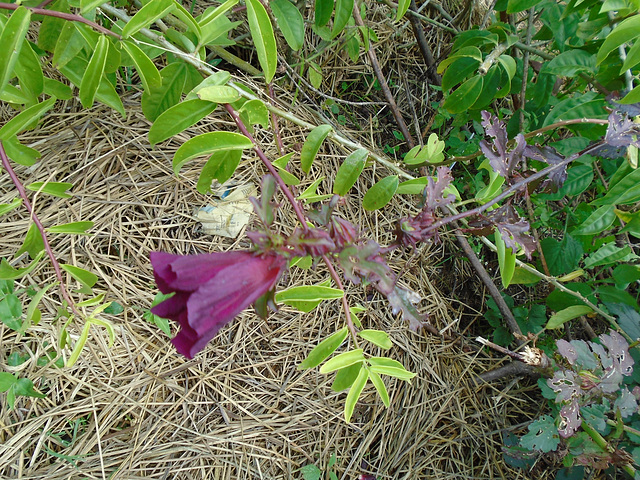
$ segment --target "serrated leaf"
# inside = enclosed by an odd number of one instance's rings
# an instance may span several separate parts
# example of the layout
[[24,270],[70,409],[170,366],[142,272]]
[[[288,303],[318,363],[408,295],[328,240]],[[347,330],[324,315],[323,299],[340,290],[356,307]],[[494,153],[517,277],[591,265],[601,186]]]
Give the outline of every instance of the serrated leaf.
[[6,86],[14,75],[14,66],[18,60],[20,51],[30,25],[31,11],[22,6],[20,6],[12,13],[1,32],[0,37],[0,67],[0,92]]
[[298,8],[287,0],[271,0],[270,5],[271,9],[279,27],[288,44],[293,50],[297,51],[301,49],[304,43],[304,37],[305,33],[304,24],[304,20]]
[[72,277],[86,287],[91,288],[95,285],[98,279],[97,275],[82,268],[67,264],[60,264],[61,268],[71,275]]
[[49,233],[68,234],[76,234],[80,235],[87,234],[86,231],[94,226],[94,222],[90,221],[81,221],[77,222],[72,222],[64,224],[53,226],[46,229]]
[[277,48],[273,29],[268,15],[264,7],[259,0],[246,0],[247,16],[249,27],[260,65],[263,71],[267,83],[271,82],[275,74],[277,65]]
[[345,402],[345,406],[344,410],[345,414],[345,420],[348,424],[352,416],[357,402],[368,380],[368,370],[362,365],[361,368],[347,395]]
[[483,85],[483,77],[478,75],[467,80],[459,87],[447,97],[443,105],[450,113],[461,113],[467,110],[476,102],[482,91]]
[[197,99],[180,102],[159,115],[149,130],[148,136],[149,142],[154,145],[163,141],[177,134],[194,125],[215,110],[217,105],[209,101]]
[[221,185],[230,179],[237,168],[242,157],[242,150],[223,150],[214,153],[209,159],[203,168],[199,176],[196,188],[200,193],[204,194],[209,193],[213,179],[216,179]]
[[596,210],[576,229],[572,231],[572,235],[594,235],[602,232],[610,227],[616,218],[614,205],[605,205]]
[[364,168],[368,155],[368,151],[365,149],[359,149],[347,156],[342,164],[337,170],[333,188],[333,193],[342,196],[346,195],[348,191],[352,188]]
[[558,328],[568,321],[576,318],[594,312],[590,307],[581,305],[577,305],[568,307],[552,315],[547,323],[545,328],[549,329],[553,329]]
[[362,348],[342,353],[328,360],[320,369],[320,373],[325,374],[362,362],[365,360]]
[[209,155],[219,151],[232,150],[242,150],[252,148],[253,146],[252,142],[243,135],[238,133],[217,131],[202,134],[192,138],[183,144],[176,152],[173,159],[173,169],[176,176],[184,164],[189,160],[198,156]]
[[387,333],[379,330],[366,329],[358,332],[358,336],[364,339],[385,350],[392,348],[392,343]]
[[305,174],[308,174],[322,143],[331,131],[332,127],[329,125],[319,125],[310,132],[301,150],[301,168]]
[[334,352],[341,345],[348,335],[348,329],[346,326],[325,339],[316,346],[312,350],[305,359],[298,367],[299,370],[313,368],[319,365]]
[[56,98],[52,97],[43,102],[40,103],[26,109],[8,121],[5,125],[0,128],[0,140],[5,141],[9,140],[14,136],[32,126],[37,119],[38,119],[55,104]]
[[79,90],[79,97],[84,108],[90,108],[93,104],[95,96],[103,76],[106,64],[107,55],[109,44],[108,40],[105,35],[100,35],[97,44],[82,78]]
[[367,192],[363,198],[362,205],[364,209],[370,211],[379,209],[385,206],[392,198],[398,189],[399,181],[397,174],[392,176],[389,176],[382,179],[372,186]]
[[32,191],[44,193],[57,197],[62,198],[69,198],[73,196],[65,191],[73,187],[73,184],[66,182],[35,182],[26,186],[27,189]]
[[146,53],[133,42],[123,41],[120,44],[126,51],[134,63],[145,91],[149,92],[154,89],[162,87],[162,78],[156,66]]
[[154,0],[149,2],[145,5],[130,19],[122,30],[121,36],[126,39],[138,32],[143,28],[147,27],[157,20],[163,18],[177,8],[177,3],[173,0]]
[[390,402],[388,392],[384,383],[379,375],[373,371],[369,371],[369,378],[373,384],[377,391],[385,407],[389,408]]
[[530,450],[539,450],[545,453],[555,451],[560,442],[557,428],[552,417],[548,415],[543,415],[531,423],[528,427],[529,432],[520,439],[521,446]]

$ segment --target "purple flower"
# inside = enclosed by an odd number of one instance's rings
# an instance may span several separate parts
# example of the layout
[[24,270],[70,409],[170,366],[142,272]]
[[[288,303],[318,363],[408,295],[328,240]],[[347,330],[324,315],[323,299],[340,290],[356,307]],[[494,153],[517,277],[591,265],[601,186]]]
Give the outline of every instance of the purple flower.
[[175,293],[172,297],[153,307],[150,311],[156,315],[174,320],[180,324],[181,330],[172,341],[179,353],[191,358],[206,346],[219,330],[242,311],[272,289],[276,284],[287,264],[284,257],[272,254],[259,255],[248,251],[238,251],[191,255],[175,255],[163,252],[151,252],[150,257],[157,286],[163,294]]

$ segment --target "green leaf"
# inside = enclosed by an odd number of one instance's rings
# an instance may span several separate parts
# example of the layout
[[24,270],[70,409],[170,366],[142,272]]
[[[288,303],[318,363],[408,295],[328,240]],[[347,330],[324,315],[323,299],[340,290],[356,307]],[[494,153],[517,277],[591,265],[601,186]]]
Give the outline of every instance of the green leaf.
[[632,204],[640,201],[640,169],[634,169],[634,170],[617,183],[609,190],[605,196],[595,200],[591,204],[596,206],[601,205],[623,205]]
[[623,74],[627,70],[631,69],[640,63],[640,42],[636,41],[632,47],[631,47],[627,53],[627,56],[621,69],[619,74]]
[[221,184],[229,180],[237,168],[242,157],[242,150],[223,150],[214,153],[209,159],[203,168],[197,183],[197,190],[203,194],[209,193],[213,179],[215,179]]
[[231,150],[242,150],[252,148],[253,144],[244,135],[232,132],[217,131],[199,135],[190,139],[186,142],[177,150],[173,160],[173,169],[176,176],[184,164],[189,160],[195,157],[212,154],[220,151]]
[[150,144],[154,145],[174,136],[197,123],[216,109],[217,105],[208,101],[197,99],[184,101],[175,105],[159,115],[149,130],[148,137]]
[[313,368],[319,365],[334,352],[341,345],[348,335],[348,329],[346,326],[325,339],[316,346],[312,350],[305,359],[298,367],[298,370]]
[[417,374],[407,371],[404,367],[400,368],[389,366],[372,365],[369,371],[379,374],[387,375],[404,381],[408,381],[415,377]]
[[307,202],[316,202],[321,201],[332,196],[332,195],[328,194],[324,195],[321,195],[316,192],[317,188],[324,178],[325,177],[321,177],[316,180],[299,195],[297,199],[301,200],[305,200]]
[[22,245],[15,254],[16,258],[24,252],[28,252],[30,259],[35,259],[44,249],[44,242],[40,231],[35,223],[31,223],[28,230]]
[[232,87],[224,85],[215,85],[207,87],[198,90],[197,94],[200,99],[217,103],[232,103],[238,100],[240,96],[237,90]]
[[121,36],[126,39],[138,32],[143,28],[147,27],[156,21],[164,17],[178,7],[174,0],[151,0],[137,12],[129,21],[122,30]]
[[258,99],[254,99],[245,102],[238,110],[238,112],[246,125],[254,125],[259,124],[268,129],[270,125],[268,110],[264,102]]
[[37,266],[40,259],[44,256],[45,252],[41,251],[32,261],[27,267],[19,268],[15,268],[8,263],[5,259],[0,260],[0,280],[12,280],[20,278],[32,272]]
[[[53,52],[55,48],[58,38],[64,25],[71,22],[67,20],[51,16],[45,16],[42,21],[38,33],[37,46],[42,49],[48,52]],[[67,0],[59,0],[52,3],[47,7],[51,10],[67,13],[70,12]]]
[[299,10],[292,3],[287,0],[272,0],[269,3],[278,25],[286,41],[291,48],[296,51],[300,50],[304,43],[305,28],[304,27],[304,20]]
[[379,374],[369,370],[369,378],[375,387],[384,405],[388,408],[390,404],[389,396],[386,387]]
[[35,182],[26,186],[26,189],[37,192],[41,192],[50,195],[61,198],[69,198],[73,196],[65,191],[73,187],[73,184],[66,182]]
[[354,0],[336,0],[335,5],[335,13],[333,23],[333,27],[331,33],[331,39],[335,38],[335,37],[341,33],[347,24],[352,15],[354,6]]
[[352,416],[357,402],[368,380],[368,370],[363,366],[361,366],[360,370],[347,395],[345,402],[345,406],[344,410],[345,414],[345,420],[348,424]]
[[61,100],[70,100],[74,96],[71,92],[71,87],[57,80],[50,78],[45,77],[43,89],[45,94],[51,97],[55,97]]
[[623,264],[615,267],[612,273],[612,277],[619,288],[626,289],[628,285],[640,279],[640,266],[636,265]]
[[478,75],[466,81],[447,97],[443,105],[450,113],[461,113],[469,109],[476,101],[482,92],[483,84],[483,77]]
[[80,0],[80,14],[84,14],[93,10],[99,6],[104,3],[104,0]]
[[567,233],[561,241],[549,237],[546,238],[541,241],[541,247],[543,251],[551,274],[555,276],[563,275],[575,270],[584,253],[582,245]]
[[33,126],[34,123],[47,111],[54,105],[56,98],[52,97],[47,100],[26,109],[7,122],[0,130],[0,141],[6,141],[15,135]]
[[100,35],[95,49],[82,79],[79,90],[79,97],[84,108],[90,108],[93,104],[95,96],[104,73],[108,48],[108,40],[105,35]]
[[527,10],[535,6],[543,0],[508,0],[506,12],[509,14],[516,13]]
[[304,466],[299,470],[302,476],[303,480],[321,480],[322,476],[322,471],[316,466],[312,464]]
[[338,371],[335,378],[331,386],[331,389],[336,392],[342,391],[350,387],[353,383],[357,377],[362,365],[361,363],[357,363],[339,370]]
[[17,378],[13,374],[6,372],[0,372],[0,392],[6,392],[17,382]]
[[367,192],[363,198],[362,205],[364,209],[370,211],[379,209],[385,206],[391,199],[398,189],[399,181],[397,174],[392,176],[389,176],[382,179],[372,186]]
[[504,241],[498,232],[495,237],[495,244],[497,248],[498,260],[500,271],[502,284],[505,289],[509,287],[515,271],[515,265],[516,255],[511,248],[507,248]]
[[0,48],[0,91],[6,86],[14,75],[14,66],[18,60],[20,51],[30,25],[31,11],[22,6],[20,6],[11,14],[0,35],[0,44],[3,48]]
[[15,65],[15,72],[19,80],[21,89],[27,91],[36,98],[43,93],[44,87],[44,78],[40,61],[38,57],[32,48],[29,42],[25,42],[21,48],[17,63]]
[[612,264],[618,262],[626,262],[639,257],[634,254],[630,246],[626,245],[623,247],[618,247],[613,243],[607,243],[601,247],[595,252],[587,257],[584,262],[585,268],[593,268],[597,266]]
[[598,65],[602,63],[611,52],[620,46],[631,41],[639,36],[640,36],[640,15],[635,15],[622,21],[611,31],[598,51],[597,58]]
[[97,275],[82,268],[67,264],[60,264],[61,268],[71,275],[71,276],[85,287],[92,288],[96,283],[98,279]]
[[251,34],[258,57],[259,62],[263,71],[267,83],[271,82],[275,73],[277,65],[277,48],[273,29],[268,15],[264,7],[259,0],[246,0],[247,13],[247,17]]
[[369,364],[373,366],[382,366],[395,368],[405,370],[404,366],[396,360],[386,357],[373,357],[368,360]]
[[513,276],[511,280],[510,285],[518,284],[527,285],[533,285],[539,282],[542,279],[536,275],[521,267],[516,266]]
[[[619,99],[619,103],[624,104],[631,104],[640,102],[640,85],[638,86],[637,86],[632,90],[624,97],[620,100]],[[636,43],[640,45],[640,40]]]
[[387,333],[379,330],[366,329],[358,332],[358,336],[364,339],[385,350],[392,348],[392,343]]
[[545,453],[555,451],[560,442],[558,431],[553,418],[548,415],[543,415],[531,423],[528,427],[529,432],[520,438],[520,445],[529,450],[538,450]]
[[37,325],[39,321],[41,315],[37,307],[42,298],[49,288],[53,286],[53,284],[49,284],[39,290],[32,298],[27,309],[26,314],[26,325]]
[[596,66],[595,55],[579,49],[569,50],[559,54],[550,61],[545,63],[541,71],[543,73],[548,73],[560,76],[569,77],[573,77],[580,73],[585,73],[592,74],[595,70]]
[[307,74],[310,82],[314,88],[319,89],[321,86],[323,78],[322,71],[320,66],[313,62],[308,62],[309,66],[307,70]]
[[181,3],[175,1],[176,8],[173,14],[184,23],[187,27],[187,31],[196,35],[197,38],[200,39],[202,34],[200,26],[195,20],[189,12]]
[[409,0],[398,0],[398,6],[396,14],[396,21],[400,21],[400,20],[406,13],[409,8],[411,1]]
[[40,152],[24,145],[19,142],[15,135],[8,140],[4,141],[5,152],[10,159],[19,164],[25,166],[33,166],[41,156]]
[[30,379],[26,378],[19,378],[14,387],[15,393],[16,395],[27,396],[35,398],[46,398],[46,395],[39,392],[34,388],[33,383]]
[[144,92],[142,98],[142,109],[145,116],[149,120],[154,121],[164,112],[173,106],[179,103],[187,78],[187,65],[181,62],[178,62],[167,65],[160,73],[162,80],[161,87]]
[[560,121],[582,118],[606,118],[607,114],[604,108],[605,104],[605,99],[594,92],[588,92],[584,94],[577,94],[562,101],[555,105],[543,122],[543,126],[547,126]]
[[319,125],[310,132],[301,150],[301,167],[304,173],[308,174],[322,143],[331,131],[332,127],[329,125]]
[[310,312],[315,308],[324,300],[342,298],[344,294],[343,290],[325,286],[298,286],[288,288],[277,293],[275,298],[277,303],[284,303],[306,313]]
[[342,196],[346,195],[348,191],[352,188],[360,175],[365,165],[368,155],[368,151],[365,149],[359,149],[347,156],[342,164],[337,170],[333,188],[333,193]]
[[328,360],[320,369],[320,373],[325,374],[359,363],[364,362],[365,360],[362,348],[342,353]]
[[631,337],[634,341],[640,339],[640,314],[630,306],[623,304],[605,304],[610,313],[618,317],[617,322],[621,329]]
[[0,321],[9,328],[15,331],[19,331],[22,330],[22,305],[18,297],[13,294],[9,294],[0,300]]
[[46,229],[48,232],[53,233],[76,234],[80,235],[87,234],[86,231],[94,226],[94,222],[90,221],[80,221],[78,222],[74,222],[53,226]]
[[326,25],[329,21],[333,12],[334,6],[334,0],[315,0],[315,25],[318,27],[322,27]]
[[614,210],[615,209],[614,205],[605,205],[596,210],[576,229],[572,231],[572,235],[594,235],[602,232],[610,227],[613,223],[616,217]]
[[22,199],[18,198],[15,198],[11,203],[7,204],[0,204],[0,215],[3,215],[13,210],[18,207],[22,204]]
[[582,305],[577,305],[575,306],[570,306],[552,315],[546,325],[545,329],[554,329],[558,328],[567,322],[578,317],[594,312],[590,307]]
[[145,91],[150,92],[154,89],[160,88],[162,84],[162,78],[156,66],[146,53],[133,42],[123,41],[120,44],[126,51],[131,58],[142,82]]

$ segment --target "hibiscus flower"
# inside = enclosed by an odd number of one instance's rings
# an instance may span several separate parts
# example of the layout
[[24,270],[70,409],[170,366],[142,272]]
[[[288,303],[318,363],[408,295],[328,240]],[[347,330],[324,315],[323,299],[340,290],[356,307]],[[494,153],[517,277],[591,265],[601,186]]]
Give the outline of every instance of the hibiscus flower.
[[192,255],[176,255],[163,252],[151,252],[150,257],[157,286],[163,294],[175,293],[174,295],[151,309],[153,314],[176,321],[180,324],[181,330],[172,341],[178,352],[189,358],[201,351],[220,329],[246,308],[274,288],[286,266],[286,259],[281,256],[273,254],[258,254],[248,251],[234,251]]

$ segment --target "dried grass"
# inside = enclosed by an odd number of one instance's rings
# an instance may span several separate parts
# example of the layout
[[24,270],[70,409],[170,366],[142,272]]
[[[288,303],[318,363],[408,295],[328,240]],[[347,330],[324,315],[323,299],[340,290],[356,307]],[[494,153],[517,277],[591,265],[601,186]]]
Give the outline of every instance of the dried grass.
[[[60,340],[62,322],[56,315],[61,303],[55,287],[49,290],[42,303],[43,320],[22,337],[0,324],[0,361],[3,369],[34,380],[47,397],[37,400],[21,397],[11,412],[3,400],[0,412],[0,477],[27,479],[300,479],[299,467],[312,462],[323,468],[335,453],[337,478],[352,479],[365,470],[382,479],[527,478],[504,464],[501,453],[502,433],[539,413],[531,389],[514,382],[500,388],[475,386],[471,375],[498,366],[498,361],[470,348],[445,343],[444,339],[410,332],[401,320],[393,317],[383,299],[359,286],[348,286],[350,302],[365,305],[364,325],[388,331],[395,345],[387,354],[418,374],[411,384],[386,379],[392,406],[385,410],[372,388],[367,388],[349,425],[343,419],[344,392],[337,394],[330,389],[332,378],[296,368],[308,352],[340,322],[339,302],[326,302],[308,315],[285,308],[264,322],[250,312],[243,313],[191,362],[177,355],[166,335],[143,318],[156,291],[147,255],[152,250],[190,253],[248,247],[246,239],[233,240],[203,235],[192,211],[208,201],[194,189],[201,161],[188,162],[178,178],[171,171],[171,159],[177,147],[188,138],[203,132],[231,128],[227,118],[219,110],[197,126],[152,150],[146,139],[149,123],[139,110],[139,93],[125,96],[126,119],[104,107],[85,110],[72,101],[61,103],[57,112],[49,114],[37,129],[22,136],[21,141],[43,152],[42,160],[33,168],[16,168],[23,183],[51,180],[73,183],[71,200],[35,195],[33,203],[45,226],[81,220],[96,222],[90,236],[50,236],[58,260],[92,270],[100,277],[95,291],[124,306],[123,314],[107,317],[116,326],[116,342],[110,348],[105,330],[93,326],[85,351],[72,369],[38,365],[37,359]],[[435,326],[457,328],[463,305],[442,295],[434,285],[442,273],[436,265],[446,254],[441,244],[421,249],[417,256],[395,252],[390,261],[404,283],[419,292]],[[397,199],[383,211],[369,214],[357,207],[358,198],[385,173],[374,165],[366,170],[342,213],[383,245],[391,241],[392,220],[416,208],[406,199]],[[19,248],[31,220],[20,208],[3,218],[0,224],[0,253],[7,259]],[[321,176],[331,179],[346,153],[340,146],[326,144],[302,188]],[[321,267],[309,270],[292,269],[280,283],[280,288],[323,281],[329,276]],[[18,282],[21,288],[37,288],[55,279],[51,269],[46,263]],[[235,179],[258,184],[263,171],[254,156],[246,155]],[[289,148],[305,139],[299,128],[281,123],[282,137]],[[18,196],[5,173],[0,178],[0,203],[7,203]],[[325,70],[325,82],[336,84],[347,74],[346,64],[334,63],[333,74]],[[257,135],[271,159],[278,156],[269,131],[260,131]],[[30,359],[16,368],[6,364],[9,353],[30,353]],[[350,132],[366,143],[379,140],[372,129]],[[283,205],[280,219],[285,229],[295,225],[292,213]],[[367,65],[349,66],[348,76],[368,71]],[[79,321],[67,327],[75,340],[83,325]],[[315,119],[301,108],[295,114]],[[279,92],[280,101],[288,100],[288,92]],[[382,46],[389,30],[381,29]],[[393,67],[398,62],[382,56]],[[0,112],[6,120],[12,112]]]

